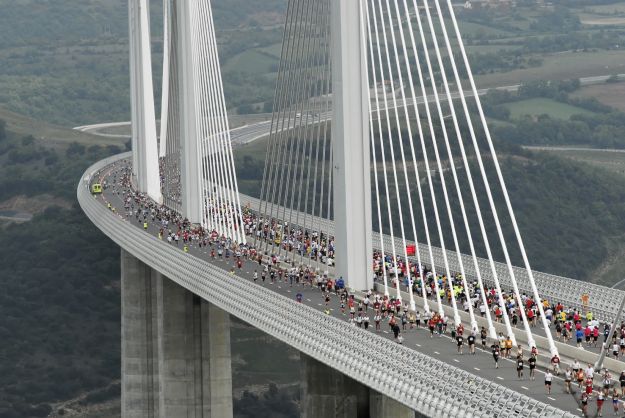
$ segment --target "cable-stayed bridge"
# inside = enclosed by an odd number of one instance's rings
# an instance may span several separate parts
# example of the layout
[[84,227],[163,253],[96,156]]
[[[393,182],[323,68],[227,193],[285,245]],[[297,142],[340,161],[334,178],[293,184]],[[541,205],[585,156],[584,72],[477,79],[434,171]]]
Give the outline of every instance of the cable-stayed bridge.
[[[560,310],[592,311],[595,317],[579,321],[590,327],[622,317],[619,291],[532,271],[465,52],[451,1],[381,0],[289,0],[272,123],[233,130],[229,128],[210,1],[164,0],[164,53],[161,128],[157,136],[152,83],[148,2],[144,0],[129,0],[132,119],[132,153],[110,158],[91,167],[78,186],[78,200],[90,219],[122,248],[122,412],[124,416],[233,416],[229,325],[232,314],[302,352],[302,415],[308,417],[523,416],[576,416],[584,409],[579,395],[564,394],[561,378],[545,373],[554,359],[566,363],[574,359],[619,373],[625,365],[590,346],[583,350],[553,337]],[[233,146],[269,132],[259,199],[239,193]],[[526,370],[530,357],[535,357],[540,371],[536,381],[516,379],[514,369],[521,358]],[[499,335],[514,347],[500,369],[495,369],[490,346],[500,347]],[[418,314],[425,324],[446,331],[433,339],[425,329],[402,328]],[[483,329],[485,343],[475,355],[461,356],[460,350],[471,337],[481,341]],[[94,183],[107,185],[102,195],[90,195]],[[542,379],[553,380],[554,393],[547,393]],[[379,331],[362,325],[364,320],[381,323]],[[513,256],[521,260],[522,267],[513,266]]]

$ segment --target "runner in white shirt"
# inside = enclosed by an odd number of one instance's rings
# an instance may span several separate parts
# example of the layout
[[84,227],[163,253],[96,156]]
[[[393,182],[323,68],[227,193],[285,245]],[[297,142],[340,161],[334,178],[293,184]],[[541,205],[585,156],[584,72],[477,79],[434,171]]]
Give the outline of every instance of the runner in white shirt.
[[547,393],[550,394],[551,392],[551,386],[553,378],[553,376],[550,370],[547,370],[545,374],[545,386],[547,390]]

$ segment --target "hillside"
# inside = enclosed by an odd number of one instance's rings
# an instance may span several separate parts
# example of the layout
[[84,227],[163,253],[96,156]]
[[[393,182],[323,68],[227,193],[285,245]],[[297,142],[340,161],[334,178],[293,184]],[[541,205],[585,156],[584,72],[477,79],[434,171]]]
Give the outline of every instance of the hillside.
[[[515,211],[533,269],[569,277],[614,284],[625,271],[606,271],[604,275],[593,274],[615,250],[614,243],[620,241],[620,231],[625,231],[625,214],[622,210],[625,199],[625,177],[612,171],[554,155],[528,152],[499,140],[496,148]],[[236,150],[236,159],[241,191],[258,197],[265,153],[263,140]],[[473,232],[478,252],[482,256],[486,255],[480,240],[475,213],[469,209],[469,219],[476,228]],[[488,205],[482,183],[476,180],[476,185],[481,207],[486,209]],[[462,220],[455,194],[450,192],[452,206],[456,209],[454,216],[458,226]],[[504,231],[509,243],[515,242],[511,225],[504,220]],[[486,167],[492,184],[496,184],[492,165],[486,157]],[[488,237],[491,242],[498,242],[491,217]],[[461,249],[465,254],[470,251],[464,234],[460,234]],[[519,251],[512,251],[511,255],[515,265],[523,265]],[[437,175],[434,182],[437,195],[442,196],[440,182]],[[503,210],[503,197],[495,191],[499,210]],[[460,171],[461,187],[468,191],[465,175]],[[429,224],[434,225],[434,213],[428,208]],[[417,226],[417,235],[423,237],[425,233],[421,226]],[[449,222],[442,216],[445,231],[449,231]],[[404,218],[409,219],[409,209],[404,205]],[[437,235],[431,231],[434,245],[438,245]],[[495,252],[496,259],[503,261],[503,253]],[[475,163],[471,169],[474,176],[479,175]],[[400,227],[396,225],[396,233],[400,233]],[[451,184],[450,174],[447,181]]]
[[[0,237],[0,418],[25,418],[48,415],[53,408],[72,416],[102,416],[95,410],[104,402],[118,416],[120,358],[119,249],[95,228],[75,205],[75,186],[82,172],[94,161],[126,149],[126,142],[70,131],[71,126],[129,119],[127,1],[102,0],[0,0]],[[544,8],[531,1],[519,0],[516,7],[459,9],[460,23],[479,88],[524,84],[518,95],[485,97],[504,171],[533,268],[553,273],[610,284],[625,275],[625,212],[625,176],[622,168],[595,158],[573,158],[523,151],[519,145],[581,145],[625,148],[625,115],[605,105],[625,109],[619,95],[625,83],[612,83],[578,89],[574,82],[542,82],[625,72],[625,8],[622,2],[556,0]],[[271,111],[287,0],[213,0],[227,103],[231,114]],[[239,322],[232,330],[237,417],[288,417],[297,415],[297,389],[288,385],[298,381],[298,353]],[[262,140],[236,152],[242,192],[256,194],[265,151]],[[160,97],[162,0],[151,0],[155,96]],[[1,214],[25,213],[34,217],[29,222],[9,221]],[[591,100],[609,94],[601,103]],[[520,264],[519,254],[513,254],[515,263]]]

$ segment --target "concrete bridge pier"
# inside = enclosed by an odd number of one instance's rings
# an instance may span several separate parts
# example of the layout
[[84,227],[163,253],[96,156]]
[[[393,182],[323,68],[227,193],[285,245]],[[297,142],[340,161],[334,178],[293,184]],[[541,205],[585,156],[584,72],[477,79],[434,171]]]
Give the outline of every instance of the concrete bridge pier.
[[370,389],[370,418],[384,418],[388,417],[399,418],[418,418],[423,416],[419,414],[400,403],[380,393]]
[[415,412],[409,408],[377,392],[331,368],[319,361],[305,354],[301,354],[302,367],[301,396],[301,418],[415,418]]
[[158,353],[156,295],[152,269],[122,249],[121,254],[121,338],[122,394],[121,402],[122,416],[126,418],[159,417],[159,391]]
[[212,305],[150,268],[127,252],[122,249],[122,417],[150,417],[232,418],[233,414],[230,339],[230,318],[227,313]]

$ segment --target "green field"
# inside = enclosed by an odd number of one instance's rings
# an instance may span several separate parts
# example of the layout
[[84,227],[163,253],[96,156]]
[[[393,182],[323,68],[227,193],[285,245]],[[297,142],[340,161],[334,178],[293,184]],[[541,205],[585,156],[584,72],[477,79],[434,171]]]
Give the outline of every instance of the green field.
[[533,98],[505,104],[504,106],[510,110],[512,118],[521,118],[525,116],[536,116],[545,114],[555,119],[561,119],[568,120],[572,115],[579,114],[593,114],[590,111],[553,100],[545,98]]
[[279,62],[279,58],[274,55],[270,52],[266,52],[261,49],[251,49],[236,55],[227,61],[223,68],[223,71],[228,72],[241,72],[255,74],[264,74],[274,72]]
[[86,145],[114,145],[124,147],[125,138],[112,138],[97,136],[37,120],[7,110],[0,105],[0,120],[4,120],[7,124],[7,129],[19,135],[31,135],[38,139],[44,140],[49,144],[68,144],[72,142],[77,142]]
[[614,16],[615,15],[625,15],[625,2],[620,2],[618,3],[601,5],[597,5],[587,6],[583,8],[583,11],[597,14],[601,14]]
[[553,152],[559,156],[586,163],[598,168],[604,169],[625,176],[625,152],[596,150],[589,149],[587,150],[577,150],[559,149],[556,147],[546,150],[545,152]]
[[625,82],[619,82],[617,83],[609,83],[592,85],[584,87],[573,93],[570,97],[579,98],[594,98],[607,105],[615,108],[625,113]]
[[[482,24],[471,22],[463,21],[459,23],[459,28],[463,36],[479,37],[498,38],[502,37],[511,36],[512,33],[488,26]],[[451,23],[446,22],[446,25],[451,25]]]
[[281,42],[265,47],[256,49],[259,51],[273,56],[279,59],[281,56],[282,48],[282,44]]
[[625,72],[625,50],[611,50],[607,51],[579,52],[567,52],[547,54],[543,56],[543,62],[541,66],[510,71],[476,76],[476,83],[479,88],[513,85],[529,81],[542,80],[558,80],[611,74]]

